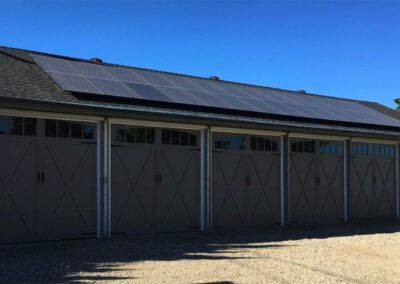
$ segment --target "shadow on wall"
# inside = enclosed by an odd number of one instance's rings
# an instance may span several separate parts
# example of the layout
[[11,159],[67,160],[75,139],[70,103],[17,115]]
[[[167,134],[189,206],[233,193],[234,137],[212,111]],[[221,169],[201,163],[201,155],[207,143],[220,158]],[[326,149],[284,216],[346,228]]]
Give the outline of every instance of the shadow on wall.
[[[320,239],[332,237],[371,234],[400,232],[400,222],[386,222],[384,223],[375,223],[343,225],[325,227],[276,229],[242,232],[237,231],[205,233],[179,234],[127,237],[121,237],[108,240],[87,240],[19,245],[11,246],[0,246],[0,283],[42,282],[69,282],[125,280],[134,280],[134,278],[109,275],[125,275],[117,272],[121,269],[121,264],[145,261],[198,260],[241,259],[233,254],[227,256],[224,252],[231,250],[258,248],[271,249],[278,249],[284,246],[278,243],[282,241],[306,239]],[[82,271],[86,275],[79,275]],[[97,276],[88,276],[95,273]]]

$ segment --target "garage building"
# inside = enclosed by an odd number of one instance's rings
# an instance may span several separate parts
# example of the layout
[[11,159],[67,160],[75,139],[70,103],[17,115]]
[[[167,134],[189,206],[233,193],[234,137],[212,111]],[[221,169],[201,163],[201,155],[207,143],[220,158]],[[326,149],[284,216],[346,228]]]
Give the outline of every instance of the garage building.
[[82,238],[105,238],[118,235],[235,229],[240,230],[278,226],[329,224],[400,218],[399,167],[400,117],[397,112],[376,103],[323,96],[307,93],[224,81],[215,76],[203,78],[105,63],[98,59],[86,60],[11,48],[0,47],[0,56],[0,243],[7,243]]

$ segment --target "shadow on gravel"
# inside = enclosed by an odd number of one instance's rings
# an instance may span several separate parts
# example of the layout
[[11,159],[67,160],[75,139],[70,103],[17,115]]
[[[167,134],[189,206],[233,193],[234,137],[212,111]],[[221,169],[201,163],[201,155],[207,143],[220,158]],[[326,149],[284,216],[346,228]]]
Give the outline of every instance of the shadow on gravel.
[[[370,223],[321,227],[274,229],[242,232],[236,231],[227,231],[221,232],[159,235],[120,237],[109,240],[85,240],[45,243],[25,244],[10,246],[0,246],[0,283],[24,283],[38,282],[42,283],[67,282],[71,283],[119,280],[135,280],[125,276],[123,264],[145,261],[202,260],[239,259],[233,255],[241,250],[256,248],[279,249],[284,246],[279,244],[280,241],[318,238],[319,239],[333,237],[400,232],[400,222],[386,222],[384,223]],[[134,271],[129,271],[129,275],[135,275]],[[224,255],[229,250],[229,256]],[[85,275],[78,274],[85,271]]]

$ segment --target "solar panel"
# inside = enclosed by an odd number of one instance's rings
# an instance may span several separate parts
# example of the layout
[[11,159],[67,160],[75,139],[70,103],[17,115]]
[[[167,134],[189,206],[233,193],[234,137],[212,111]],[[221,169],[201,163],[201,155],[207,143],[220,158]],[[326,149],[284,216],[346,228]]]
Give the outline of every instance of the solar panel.
[[265,88],[233,84],[229,83],[142,70],[124,67],[109,66],[73,60],[68,60],[55,57],[38,55],[30,55],[43,69],[63,90],[74,92],[87,93],[145,100],[204,106],[290,116],[346,122],[364,123],[380,125],[400,126],[400,121],[355,102],[320,96],[314,96],[298,93],[292,93]]
[[127,86],[136,93],[140,95],[140,97],[144,99],[157,101],[168,102],[173,102],[173,100],[164,94],[159,91],[154,87],[149,85],[138,84],[132,83],[126,83]]

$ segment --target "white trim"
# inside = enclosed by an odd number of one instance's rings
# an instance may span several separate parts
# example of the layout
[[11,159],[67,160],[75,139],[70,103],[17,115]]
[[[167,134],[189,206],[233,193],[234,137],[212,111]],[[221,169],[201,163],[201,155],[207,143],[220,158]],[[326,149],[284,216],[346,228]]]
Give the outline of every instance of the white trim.
[[203,129],[199,132],[201,132],[200,159],[200,204],[201,228],[200,228],[203,233],[206,229],[205,215],[206,207],[205,200],[206,186],[206,179],[205,181],[206,175],[205,173],[206,169],[205,160],[206,140],[205,133],[206,129]]
[[262,130],[250,129],[238,128],[218,127],[211,127],[211,132],[233,133],[243,134],[256,135],[275,136],[281,136],[286,134],[285,132],[273,131]]
[[395,166],[396,174],[396,213],[396,217],[399,218],[400,218],[400,172],[399,174],[400,166],[400,152],[399,154],[400,148],[400,144],[397,144],[396,147],[396,168]]
[[209,127],[207,131],[207,184],[207,226],[210,231],[213,229],[212,208],[213,208],[212,203],[212,158],[213,160],[212,153],[212,134],[211,127]]
[[105,237],[109,237],[109,205],[108,201],[109,197],[109,172],[110,168],[109,161],[109,124],[107,120],[105,120],[103,126],[103,236]]
[[92,122],[97,122],[102,121],[105,119],[102,117],[94,116],[90,116],[71,114],[62,113],[44,112],[24,110],[8,109],[6,109],[0,108],[0,115],[5,116],[31,117],[49,119],[56,119],[73,121]]
[[291,156],[290,147],[291,143],[289,135],[288,134],[287,143],[286,154],[287,158],[286,175],[287,173],[286,186],[286,200],[287,209],[285,213],[286,215],[286,224],[290,225],[291,223],[291,175]]
[[99,121],[97,124],[97,135],[96,162],[96,177],[97,197],[97,239],[99,239],[102,237],[101,230],[101,199],[102,201],[101,194],[101,144],[102,146],[101,139],[101,125]]
[[111,164],[112,163],[111,156],[111,129],[111,123],[107,123],[108,127],[107,126],[108,130],[107,129],[108,134],[107,138],[108,142],[107,148],[108,148],[108,187],[108,214],[108,237],[111,237],[111,233],[112,233],[111,229],[112,223],[111,225],[112,218],[111,220],[112,212],[112,207],[111,203],[112,193],[112,183]]
[[315,139],[328,140],[339,141],[343,141],[347,139],[349,139],[349,137],[336,136],[326,135],[321,135],[302,133],[289,133],[289,138],[293,138],[310,139]]
[[109,120],[110,124],[134,125],[151,127],[168,128],[184,129],[191,130],[198,130],[205,129],[208,127],[201,125],[196,125],[181,123],[175,123],[156,121],[141,120],[127,119],[114,118],[110,118]]
[[351,138],[351,142],[367,143],[378,144],[393,144],[393,145],[398,143],[398,141],[394,140],[377,139],[367,138]]
[[286,151],[284,148],[284,136],[280,136],[280,147],[281,151],[280,160],[280,172],[281,170],[280,177],[280,192],[281,218],[281,227],[285,226],[286,215],[285,190],[285,179],[286,175],[285,166]]
[[349,187],[349,167],[348,169],[349,163],[349,158],[350,156],[348,152],[347,141],[343,141],[343,152],[344,156],[343,161],[343,194],[344,218],[344,222],[347,223],[349,222],[349,211],[348,213],[349,205],[348,198],[349,190],[348,185]]

